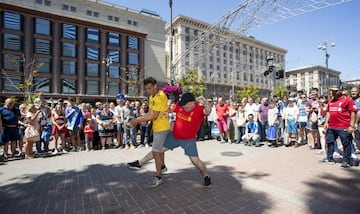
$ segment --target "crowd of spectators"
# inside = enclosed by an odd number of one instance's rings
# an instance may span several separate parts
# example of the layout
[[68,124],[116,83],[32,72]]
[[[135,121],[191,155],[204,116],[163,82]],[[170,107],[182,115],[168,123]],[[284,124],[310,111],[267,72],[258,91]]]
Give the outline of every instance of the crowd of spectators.
[[[129,120],[146,114],[149,108],[146,100],[140,101],[130,101],[122,94],[116,95],[116,102],[104,103],[96,102],[94,107],[89,103],[83,103],[77,104],[74,98],[65,103],[61,98],[55,103],[48,103],[40,93],[33,103],[27,105],[23,104],[16,108],[13,99],[8,98],[0,109],[1,136],[0,141],[3,146],[1,161],[5,161],[9,158],[16,157],[28,159],[43,154],[53,154],[84,151],[103,150],[111,148],[128,149],[151,146],[152,137],[151,128],[151,122],[144,122],[135,127],[127,126]],[[359,87],[354,87],[351,91],[351,96],[338,87],[332,89],[331,96],[319,96],[316,88],[311,89],[309,96],[301,91],[285,96],[281,99],[277,96],[259,98],[255,101],[250,97],[242,99],[240,103],[222,99],[207,99],[212,105],[212,113],[206,117],[198,132],[197,140],[201,141],[205,140],[216,139],[222,143],[232,143],[258,147],[265,145],[272,147],[284,146],[297,148],[305,145],[311,150],[316,150],[316,154],[327,155],[327,160],[331,162],[332,158],[342,158],[341,154],[347,146],[341,134],[337,134],[330,147],[333,153],[329,155],[327,133],[330,118],[339,117],[330,113],[328,105],[336,101],[333,97],[341,91],[340,99],[351,98],[354,108],[343,109],[339,106],[341,114],[354,130],[349,132],[351,136],[349,147],[351,151],[351,160],[357,161],[356,153],[359,153],[359,114],[360,104]],[[169,119],[172,124],[176,115],[169,111]],[[49,149],[49,143],[52,139],[55,145]],[[350,118],[352,111],[356,113],[355,119]],[[169,100],[169,109],[174,104]]]

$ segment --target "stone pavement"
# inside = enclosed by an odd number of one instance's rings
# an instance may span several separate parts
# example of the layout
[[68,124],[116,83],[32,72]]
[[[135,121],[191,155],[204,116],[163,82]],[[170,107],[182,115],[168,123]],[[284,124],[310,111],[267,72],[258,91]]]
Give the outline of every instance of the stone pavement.
[[323,157],[304,146],[298,148],[286,147],[271,148],[264,146],[258,148],[232,144],[221,144],[216,141],[204,141],[198,143],[200,157],[205,162],[212,177],[213,183],[212,187],[208,188],[203,187],[203,179],[184,154],[181,148],[167,152],[165,157],[169,175],[165,176],[165,182],[157,188],[146,187],[154,173],[154,162],[150,163],[138,171],[128,169],[126,163],[142,157],[151,148],[140,148],[132,150],[121,150],[115,149],[102,151],[80,152],[27,160],[10,161],[0,167],[0,214],[29,213],[72,213],[155,213],[215,213],[330,213],[353,214],[360,213],[360,167],[353,167],[349,169],[342,169],[339,164],[333,165],[321,164],[317,162]]

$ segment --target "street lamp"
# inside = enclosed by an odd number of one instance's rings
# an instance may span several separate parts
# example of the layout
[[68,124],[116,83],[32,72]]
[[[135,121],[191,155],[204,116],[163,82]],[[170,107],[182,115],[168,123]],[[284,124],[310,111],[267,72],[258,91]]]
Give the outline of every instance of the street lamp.
[[173,59],[173,37],[172,20],[172,4],[173,4],[172,0],[169,0],[170,14],[170,35],[169,39],[170,43],[170,60],[169,65],[170,81],[170,85],[173,85],[174,83],[174,76]]
[[318,49],[321,50],[323,50],[325,53],[326,62],[325,60],[326,68],[328,68],[328,60],[330,56],[328,53],[328,45],[330,45],[330,47],[335,47],[335,42],[331,42],[331,43],[325,40],[325,41],[320,42],[319,46],[318,44]]
[[106,103],[108,103],[109,89],[109,68],[112,63],[112,59],[107,55],[107,56],[108,57],[104,58],[103,57],[102,64],[105,64],[106,68],[106,78],[105,82],[106,84]]

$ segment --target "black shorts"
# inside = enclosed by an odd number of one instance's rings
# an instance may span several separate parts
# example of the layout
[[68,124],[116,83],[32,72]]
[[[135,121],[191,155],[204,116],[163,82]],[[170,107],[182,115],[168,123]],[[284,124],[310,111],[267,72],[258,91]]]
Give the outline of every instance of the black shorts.
[[2,139],[3,144],[6,143],[8,143],[10,141],[16,141],[20,140],[19,129],[18,127],[1,127],[3,128],[3,132]]

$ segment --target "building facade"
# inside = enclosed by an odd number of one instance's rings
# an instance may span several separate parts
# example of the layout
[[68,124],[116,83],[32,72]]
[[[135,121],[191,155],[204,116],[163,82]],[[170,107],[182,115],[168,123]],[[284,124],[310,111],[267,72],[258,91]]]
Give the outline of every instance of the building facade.
[[1,98],[12,96],[22,96],[26,92],[36,93],[41,92],[47,97],[66,98],[70,96],[76,96],[84,100],[104,99],[105,96],[113,97],[120,92],[133,96],[143,95],[142,81],[145,77],[153,76],[161,82],[165,82],[165,23],[158,15],[149,13],[145,11],[138,11],[96,0],[0,0],[0,22],[2,26],[0,30],[1,50],[0,64],[3,70],[0,83]]
[[[187,72],[190,68],[194,68],[198,69],[199,74],[203,75],[205,84],[207,88],[206,96],[215,97],[222,96],[231,99],[234,92],[242,86],[246,86],[252,84],[260,88],[260,96],[269,96],[277,84],[283,83],[284,79],[274,81],[270,76],[264,76],[264,71],[268,69],[267,62],[268,58],[272,58],[277,67],[284,69],[286,50],[257,40],[252,37],[248,37],[240,35],[238,33],[223,29],[223,38],[217,38],[210,34],[208,40],[219,39],[227,40],[224,44],[217,45],[210,49],[202,49],[200,44],[191,49],[193,42],[208,29],[210,24],[181,15],[174,19],[172,24],[173,32],[173,46],[174,72],[175,80],[179,80],[183,74]],[[166,29],[167,34],[166,41],[166,76],[170,78],[170,41],[170,25]]]
[[334,70],[321,66],[309,66],[307,67],[298,68],[286,71],[285,75],[286,77],[286,81],[285,85],[289,91],[293,91],[294,92],[302,90],[308,94],[311,88],[319,88],[319,95],[329,95],[328,88],[332,86],[340,83],[340,76],[341,72]]

